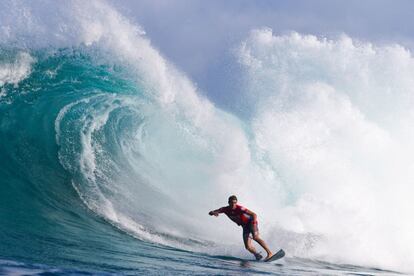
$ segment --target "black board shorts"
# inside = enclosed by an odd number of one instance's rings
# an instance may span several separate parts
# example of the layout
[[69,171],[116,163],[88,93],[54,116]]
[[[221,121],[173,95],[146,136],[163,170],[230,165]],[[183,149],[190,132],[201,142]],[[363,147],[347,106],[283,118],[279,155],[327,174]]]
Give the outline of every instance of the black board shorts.
[[253,220],[250,220],[246,225],[242,225],[243,229],[243,237],[245,238],[249,237],[250,234],[258,233],[258,223],[253,224]]

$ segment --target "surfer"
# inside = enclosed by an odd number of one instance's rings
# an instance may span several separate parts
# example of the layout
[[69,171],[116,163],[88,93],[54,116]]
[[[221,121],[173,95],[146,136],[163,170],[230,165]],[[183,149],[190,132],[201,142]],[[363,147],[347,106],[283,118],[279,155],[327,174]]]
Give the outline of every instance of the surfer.
[[209,212],[209,215],[213,216],[217,216],[221,213],[225,214],[233,221],[238,225],[243,227],[243,239],[245,248],[255,256],[256,260],[262,259],[264,257],[259,253],[258,253],[252,244],[250,234],[252,234],[252,238],[263,247],[267,254],[265,261],[270,259],[273,255],[273,254],[268,247],[264,241],[259,237],[257,215],[253,212],[242,206],[237,204],[237,196],[233,195],[229,197],[228,202],[229,205]]

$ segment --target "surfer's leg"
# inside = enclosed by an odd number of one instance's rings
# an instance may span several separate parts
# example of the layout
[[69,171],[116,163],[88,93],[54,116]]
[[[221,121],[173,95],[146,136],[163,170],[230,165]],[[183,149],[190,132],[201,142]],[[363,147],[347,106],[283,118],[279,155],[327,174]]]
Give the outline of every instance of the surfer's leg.
[[250,234],[250,232],[248,228],[247,227],[243,227],[243,238],[244,244],[246,249],[255,256],[256,260],[259,260],[263,258],[261,254],[257,252],[253,245],[251,241]]
[[251,224],[250,226],[250,230],[252,233],[253,239],[258,243],[259,243],[262,248],[266,251],[267,255],[265,259],[265,260],[270,258],[274,255],[273,254],[265,242],[265,241],[260,238],[258,229],[257,224]]
[[251,238],[249,236],[250,233],[243,227],[243,238],[244,244],[246,249],[253,254],[255,254],[257,253],[253,245],[252,246]]
[[255,248],[254,247],[251,242],[251,239],[249,237],[249,233],[245,231],[244,230],[243,228],[243,238],[244,244],[246,249],[253,254],[257,253],[256,252]]
[[266,251],[267,255],[265,259],[267,259],[273,256],[273,254],[270,249],[269,249],[267,245],[259,236],[260,235],[254,235],[253,238],[256,242],[260,244],[262,248]]

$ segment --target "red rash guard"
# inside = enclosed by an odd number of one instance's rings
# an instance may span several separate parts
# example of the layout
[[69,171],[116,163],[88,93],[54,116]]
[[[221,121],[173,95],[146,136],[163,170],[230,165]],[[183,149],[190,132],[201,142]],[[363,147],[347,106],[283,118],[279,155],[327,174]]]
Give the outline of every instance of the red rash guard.
[[223,207],[219,209],[219,213],[225,213],[230,219],[236,223],[236,224],[245,226],[246,225],[254,218],[252,216],[246,213],[247,208],[244,207],[240,205],[236,205],[236,209],[233,209],[229,206]]

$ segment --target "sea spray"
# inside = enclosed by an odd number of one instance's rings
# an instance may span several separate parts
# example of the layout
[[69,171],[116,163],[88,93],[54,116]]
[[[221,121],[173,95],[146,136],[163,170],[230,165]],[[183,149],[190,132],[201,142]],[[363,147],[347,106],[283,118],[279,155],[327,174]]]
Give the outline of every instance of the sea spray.
[[245,92],[252,115],[250,120],[258,153],[269,162],[290,196],[280,217],[274,219],[278,225],[297,233],[319,235],[311,248],[298,254],[335,261],[409,269],[413,260],[414,225],[410,219],[414,206],[409,197],[412,191],[413,163],[412,152],[414,148],[412,126],[414,122],[412,107],[414,98],[413,81],[414,60],[409,51],[397,45],[377,46],[367,43],[355,41],[345,35],[334,40],[294,33],[282,36],[273,35],[270,29],[255,30],[240,47],[239,60],[244,65],[246,81],[249,85]]

